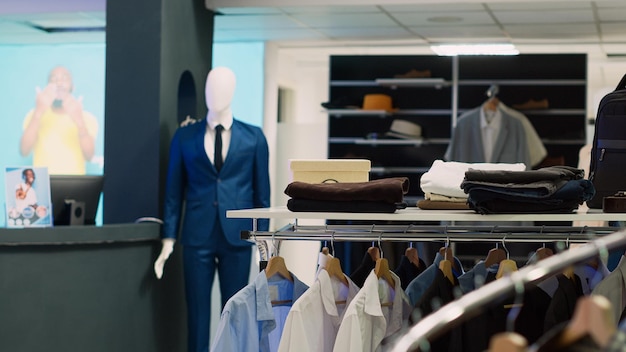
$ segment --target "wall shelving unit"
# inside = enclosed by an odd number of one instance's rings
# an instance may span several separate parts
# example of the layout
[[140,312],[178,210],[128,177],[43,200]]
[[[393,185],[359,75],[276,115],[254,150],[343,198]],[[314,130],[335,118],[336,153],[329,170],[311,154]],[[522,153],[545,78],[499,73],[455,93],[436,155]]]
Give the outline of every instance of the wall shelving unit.
[[[409,196],[420,196],[419,179],[435,159],[442,159],[450,139],[451,133],[458,117],[465,112],[480,105],[487,99],[485,92],[493,83],[500,87],[498,96],[503,103],[525,114],[536,129],[548,151],[549,161],[577,167],[579,149],[586,143],[586,75],[587,59],[585,54],[531,54],[533,55],[450,57],[399,55],[331,56],[329,102],[342,101],[353,108],[329,108],[329,158],[366,158],[372,161],[371,179],[399,176],[409,177],[411,183]],[[394,119],[404,119],[422,126],[422,137],[418,139],[389,139],[385,135]],[[385,93],[392,97],[395,111],[358,109],[365,94]],[[530,101],[548,101],[548,108],[523,110],[514,106]],[[429,71],[431,77],[409,78],[395,78],[412,70]]]

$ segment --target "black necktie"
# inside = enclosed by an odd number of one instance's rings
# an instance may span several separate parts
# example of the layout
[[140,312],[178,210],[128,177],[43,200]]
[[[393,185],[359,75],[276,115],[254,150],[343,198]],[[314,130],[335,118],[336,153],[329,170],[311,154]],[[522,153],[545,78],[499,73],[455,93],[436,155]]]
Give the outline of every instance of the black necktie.
[[215,146],[214,163],[215,167],[217,170],[219,172],[223,164],[222,151],[222,134],[223,126],[218,124],[215,128]]

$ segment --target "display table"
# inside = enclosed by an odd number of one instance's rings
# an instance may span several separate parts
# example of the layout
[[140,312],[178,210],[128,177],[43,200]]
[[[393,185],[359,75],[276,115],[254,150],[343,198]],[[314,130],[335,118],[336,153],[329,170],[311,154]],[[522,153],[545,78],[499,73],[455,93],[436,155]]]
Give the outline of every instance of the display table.
[[163,279],[156,280],[152,267],[161,247],[159,224],[154,223],[97,226],[69,226],[42,228],[0,229],[0,313],[0,343],[2,351],[91,352],[183,351],[186,347],[183,285],[179,254],[174,253],[168,263]]

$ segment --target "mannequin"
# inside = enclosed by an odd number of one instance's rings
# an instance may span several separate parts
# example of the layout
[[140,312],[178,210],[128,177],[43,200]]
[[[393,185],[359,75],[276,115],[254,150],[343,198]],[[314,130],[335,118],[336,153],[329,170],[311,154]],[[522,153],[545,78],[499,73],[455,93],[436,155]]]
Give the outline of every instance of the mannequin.
[[[165,196],[162,250],[154,264],[154,269],[157,279],[162,277],[165,263],[173,251],[180,227],[188,318],[188,351],[208,351],[211,308],[210,296],[215,272],[219,275],[222,308],[232,295],[248,284],[251,255],[251,243],[240,239],[240,231],[252,229],[252,219],[226,219],[226,210],[270,206],[270,187],[268,165],[269,155],[267,142],[261,129],[233,118],[231,104],[236,84],[235,75],[228,67],[216,67],[208,73],[205,88],[205,97],[208,110],[206,122],[187,125],[178,129],[171,142]],[[223,166],[218,170],[215,165],[215,144],[217,124],[223,126],[222,139],[222,152]],[[259,222],[259,230],[268,230],[269,220],[265,219]],[[186,207],[183,216],[183,203]]]

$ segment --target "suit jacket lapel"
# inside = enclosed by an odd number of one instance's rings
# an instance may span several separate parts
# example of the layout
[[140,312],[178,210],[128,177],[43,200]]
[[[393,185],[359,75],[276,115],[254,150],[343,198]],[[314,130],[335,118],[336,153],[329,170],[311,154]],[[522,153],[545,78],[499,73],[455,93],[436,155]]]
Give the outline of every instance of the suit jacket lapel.
[[205,119],[200,122],[196,122],[197,130],[195,131],[194,142],[195,147],[198,153],[204,155],[204,159],[207,165],[211,166],[214,172],[217,172],[214,166],[211,162],[207,154],[204,145],[204,141],[206,132],[207,124]]
[[500,162],[501,154],[502,154],[506,144],[513,142],[508,140],[508,135],[510,131],[510,127],[509,120],[508,116],[502,112],[502,118],[501,127],[496,141],[492,155],[492,162]]

